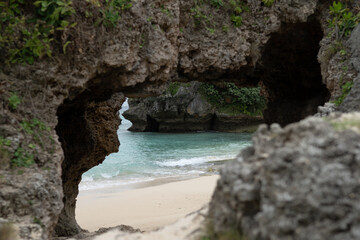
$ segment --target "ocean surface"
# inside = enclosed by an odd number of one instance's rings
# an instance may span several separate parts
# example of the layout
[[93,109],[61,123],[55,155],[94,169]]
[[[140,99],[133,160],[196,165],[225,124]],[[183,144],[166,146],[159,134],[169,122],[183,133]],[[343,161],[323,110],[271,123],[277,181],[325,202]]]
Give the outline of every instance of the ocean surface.
[[131,126],[131,122],[123,118],[121,114],[128,109],[128,104],[125,102],[120,112],[122,123],[117,131],[120,142],[119,151],[106,157],[103,163],[95,167],[84,173],[79,187],[80,191],[85,190],[97,189],[111,187],[124,187],[127,185],[148,182],[161,178],[180,177],[192,177],[212,173],[214,169],[225,161],[236,157],[240,150],[250,145],[251,134],[247,133],[229,133],[209,132],[187,133],[153,133],[131,132],[126,130]]

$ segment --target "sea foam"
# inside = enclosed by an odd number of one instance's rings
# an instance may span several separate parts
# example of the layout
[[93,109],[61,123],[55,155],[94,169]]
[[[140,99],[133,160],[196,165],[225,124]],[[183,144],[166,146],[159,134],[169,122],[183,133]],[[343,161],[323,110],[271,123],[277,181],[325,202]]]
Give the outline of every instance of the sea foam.
[[198,157],[188,158],[184,158],[177,160],[171,160],[163,162],[159,162],[159,160],[157,163],[159,166],[170,167],[184,166],[191,165],[197,165],[206,163],[210,162],[221,161],[232,159],[233,159],[237,156],[235,155],[224,155],[222,156],[210,156]]

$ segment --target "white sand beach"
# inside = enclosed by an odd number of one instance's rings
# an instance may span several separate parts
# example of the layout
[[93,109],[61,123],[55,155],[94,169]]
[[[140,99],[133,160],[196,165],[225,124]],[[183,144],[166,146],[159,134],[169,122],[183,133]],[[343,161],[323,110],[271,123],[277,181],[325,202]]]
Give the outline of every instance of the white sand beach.
[[81,227],[90,231],[95,231],[102,227],[112,227],[123,224],[138,228],[144,231],[151,231],[172,223],[192,212],[197,210],[209,202],[219,177],[217,174],[212,176],[205,176],[188,180],[167,183],[155,186],[150,186],[142,188],[123,191],[119,191],[115,187],[105,191],[87,190],[81,191],[77,199],[76,218]]

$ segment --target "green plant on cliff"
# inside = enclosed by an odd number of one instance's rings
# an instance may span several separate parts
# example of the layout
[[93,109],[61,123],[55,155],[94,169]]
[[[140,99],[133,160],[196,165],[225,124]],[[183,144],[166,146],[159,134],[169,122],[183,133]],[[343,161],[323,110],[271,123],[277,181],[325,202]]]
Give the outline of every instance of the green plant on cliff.
[[223,6],[224,4],[222,0],[211,0],[210,3],[212,6],[219,8]]
[[335,36],[337,40],[342,38],[348,36],[357,24],[359,23],[360,17],[359,13],[356,15],[351,12],[349,8],[346,8],[346,7],[343,3],[334,1],[332,5],[329,7],[330,13],[332,17],[329,22],[330,28],[334,28]]
[[220,111],[229,114],[233,115],[238,114],[257,115],[261,114],[262,110],[265,108],[266,102],[265,98],[260,94],[260,88],[241,88],[237,87],[234,83],[225,83],[225,88],[218,88],[211,84],[202,84],[199,90],[202,95],[213,105]]
[[224,104],[224,100],[222,95],[219,91],[214,85],[210,84],[202,84],[199,89],[201,94],[206,97],[206,98],[211,104],[221,106]]
[[121,18],[120,14],[121,12],[131,8],[133,5],[132,0],[105,0],[105,3],[103,8],[101,11],[102,15],[102,19],[99,19],[98,22],[102,22],[105,27],[113,28],[116,27],[118,23]]
[[237,15],[232,15],[231,18],[231,20],[236,27],[240,27],[242,23],[242,17]]
[[[12,0],[5,2],[0,2],[1,11],[0,14],[0,47],[5,50],[5,55],[1,56],[1,60],[4,60],[7,64],[16,63],[25,63],[32,64],[36,59],[41,58],[46,55],[51,57],[52,53],[51,43],[54,41],[56,33],[75,26],[75,23],[70,23],[65,19],[73,14],[75,11],[72,7],[72,2],[69,0],[40,0],[35,2],[22,0]],[[65,44],[69,44],[67,41]]]
[[34,159],[34,155],[31,153],[26,152],[22,147],[18,147],[15,152],[12,159],[11,160],[11,166],[14,167],[28,167],[34,164],[35,163]]
[[230,9],[231,15],[230,13],[230,18],[235,27],[240,27],[242,24],[243,19],[241,15],[244,12],[248,12],[249,10],[248,6],[243,2],[240,0],[230,0],[229,3]]
[[8,98],[9,106],[11,109],[16,110],[18,106],[21,102],[21,101],[20,97],[16,94],[15,93],[11,93],[10,97]]
[[275,0],[262,0],[262,1],[266,7],[270,7],[274,4]]
[[36,118],[35,118],[30,121],[22,121],[20,124],[23,130],[34,139],[36,143],[38,143],[43,149],[44,145],[43,140],[44,132],[49,132],[50,130],[50,128],[46,126],[43,122]]
[[191,11],[192,16],[194,19],[196,25],[199,26],[202,22],[206,22],[204,23],[208,24],[210,23],[210,19],[206,14],[202,12],[201,7],[201,5],[194,5],[196,6],[192,7],[190,11]]
[[178,91],[181,85],[179,82],[171,82],[168,87],[167,89],[167,93],[168,92],[172,95],[170,96],[174,96]]
[[11,144],[11,140],[7,139],[2,136],[0,136],[0,147],[6,146],[10,146]]
[[349,93],[353,86],[353,82],[349,81],[349,82],[344,83],[341,88],[342,88],[342,92],[340,96],[335,100],[334,99],[334,103],[338,106],[343,102],[345,98],[348,94]]

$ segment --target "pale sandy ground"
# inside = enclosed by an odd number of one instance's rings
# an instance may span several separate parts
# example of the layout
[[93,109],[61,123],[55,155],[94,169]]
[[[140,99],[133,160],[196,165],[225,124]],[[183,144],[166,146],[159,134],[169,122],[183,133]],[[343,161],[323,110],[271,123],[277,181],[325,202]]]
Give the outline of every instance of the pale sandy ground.
[[96,236],[93,240],[197,240],[202,239],[202,237],[206,235],[207,227],[207,223],[205,217],[209,209],[205,207],[199,211],[193,213],[182,218],[176,222],[170,225],[168,225],[156,231],[152,231],[143,233],[133,233],[131,234],[117,230],[112,230],[104,234]]
[[172,223],[192,212],[196,211],[209,202],[216,185],[218,175],[201,177],[189,180],[168,183],[160,185],[138,189],[116,192],[115,188],[110,191],[81,191],[77,199],[76,218],[81,227],[90,231],[95,231],[101,227],[112,227],[123,224],[138,228],[144,231],[151,231]]

